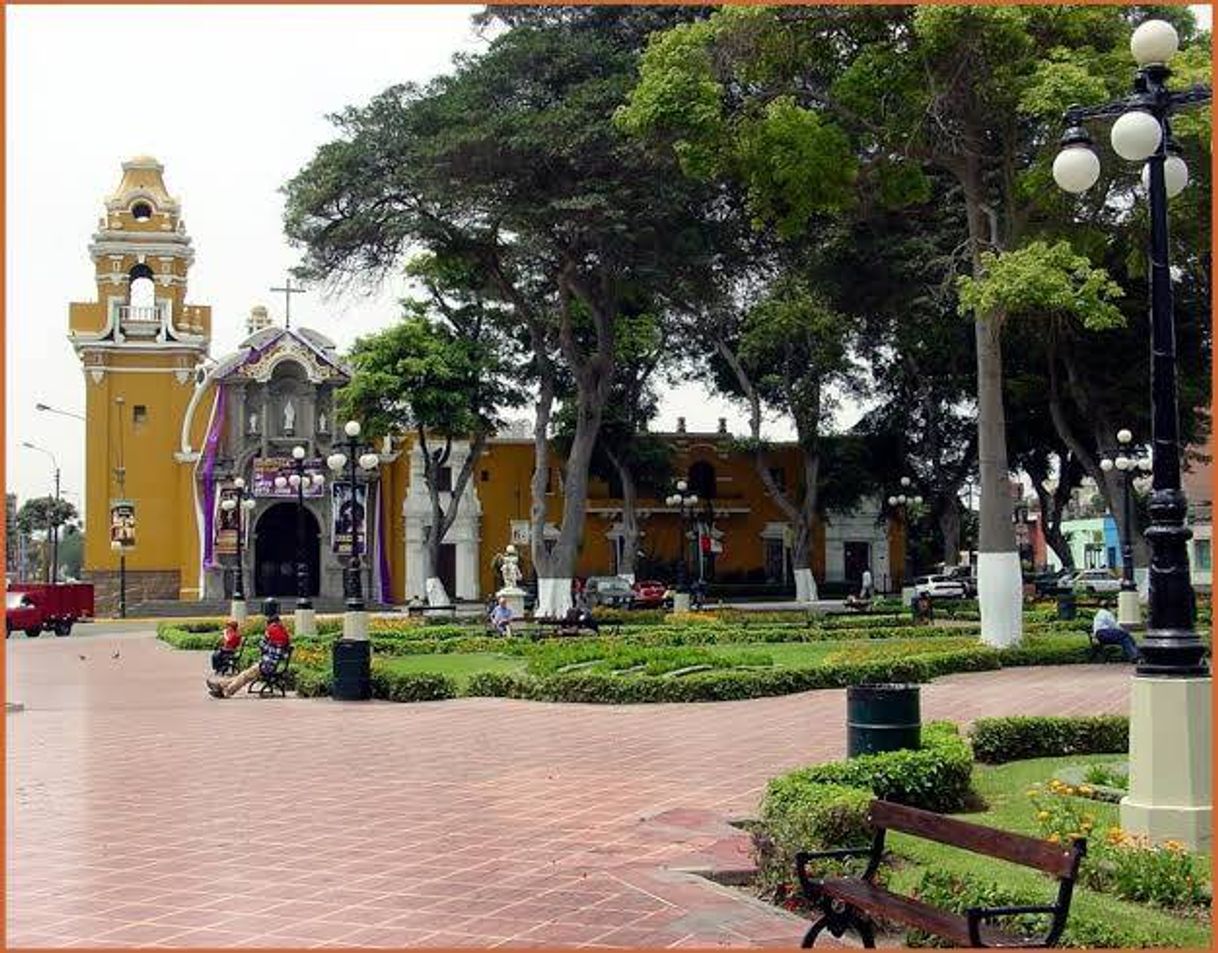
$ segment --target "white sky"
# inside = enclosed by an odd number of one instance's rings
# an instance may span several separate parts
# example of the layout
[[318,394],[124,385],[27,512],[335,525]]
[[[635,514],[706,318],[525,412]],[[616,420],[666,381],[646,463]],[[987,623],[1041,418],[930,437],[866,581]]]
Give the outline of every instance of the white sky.
[[[213,358],[228,352],[241,340],[250,306],[264,302],[281,322],[283,295],[270,293],[298,258],[282,236],[280,186],[309,160],[317,146],[334,138],[326,114],[366,100],[394,82],[426,80],[446,70],[453,52],[478,49],[482,42],[468,25],[474,6],[111,6],[10,6],[7,10],[7,116],[6,485],[21,498],[51,492],[49,458],[20,445],[30,439],[58,456],[66,498],[81,505],[83,423],[33,410],[37,401],[79,413],[84,406],[84,375],[66,336],[69,301],[94,301],[93,267],[86,251],[105,197],[119,183],[121,160],[145,152],[161,159],[169,192],[179,198],[197,256],[190,274],[189,302],[213,306]],[[359,335],[393,321],[401,283],[375,298],[326,299],[318,290],[293,298],[293,322],[328,333],[344,349]],[[691,429],[714,429],[724,415],[735,433],[745,432],[745,415],[695,384],[667,389],[656,429],[671,429],[682,414]],[[1208,26],[1210,8],[1194,8]],[[789,429],[775,426],[773,436],[789,436]]]

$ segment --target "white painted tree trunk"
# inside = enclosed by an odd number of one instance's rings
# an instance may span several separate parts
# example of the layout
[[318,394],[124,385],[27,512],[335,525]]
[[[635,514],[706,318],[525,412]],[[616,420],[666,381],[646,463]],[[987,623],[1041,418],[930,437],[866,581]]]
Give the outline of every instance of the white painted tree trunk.
[[981,638],[985,644],[998,648],[1004,648],[1019,644],[1022,634],[1022,575],[1018,552],[983,552],[978,553],[978,596],[983,615]]
[[818,600],[818,591],[814,576],[810,568],[795,568],[794,577],[796,588],[796,601],[801,602],[814,602]]
[[571,592],[572,577],[538,577],[537,603],[534,609],[534,618],[563,618],[572,606]]

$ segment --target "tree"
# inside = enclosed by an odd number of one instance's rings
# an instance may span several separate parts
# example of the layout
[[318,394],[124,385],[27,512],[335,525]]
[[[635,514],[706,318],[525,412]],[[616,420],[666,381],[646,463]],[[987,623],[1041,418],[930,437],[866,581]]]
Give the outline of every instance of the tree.
[[[357,340],[350,355],[353,371],[351,382],[338,394],[344,412],[363,420],[371,437],[413,430],[424,462],[424,478],[431,506],[431,521],[427,529],[427,577],[436,574],[440,548],[459,511],[461,499],[485,447],[500,422],[500,411],[523,404],[524,394],[515,381],[518,355],[510,340],[498,330],[496,310],[470,287],[469,274],[458,265],[431,257],[414,261],[409,272],[421,282],[429,297],[405,301],[406,313],[400,322],[384,330]],[[445,486],[440,475],[450,459],[454,440],[469,439],[469,450],[458,473]],[[440,494],[452,491],[446,508]]]
[[[287,235],[306,250],[305,269],[317,278],[374,280],[391,270],[412,244],[464,262],[493,293],[513,326],[524,329],[531,355],[527,370],[537,389],[531,517],[533,562],[539,576],[539,613],[560,615],[570,603],[570,581],[583,528],[589,467],[614,379],[618,318],[626,291],[661,297],[673,270],[691,270],[706,255],[700,189],[616,129],[609,118],[633,81],[642,36],[635,18],[654,23],[654,15],[623,10],[592,31],[579,16],[528,15],[490,42],[484,55],[457,58],[454,72],[423,87],[393,87],[362,108],[349,108],[335,118],[343,137],[322,147],[309,165],[287,184]],[[552,551],[544,544],[549,441],[560,370],[573,381],[574,431],[564,473],[562,526]]]
[[51,496],[28,498],[19,509],[16,518],[17,529],[27,537],[39,533],[44,534],[44,551],[43,566],[48,580],[58,579],[58,567],[52,572],[52,538],[58,527],[76,520],[78,516],[76,508],[71,502]]

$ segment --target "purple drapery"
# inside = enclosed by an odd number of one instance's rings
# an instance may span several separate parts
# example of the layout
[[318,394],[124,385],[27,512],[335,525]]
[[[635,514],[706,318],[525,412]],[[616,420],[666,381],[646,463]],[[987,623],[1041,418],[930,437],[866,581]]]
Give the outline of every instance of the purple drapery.
[[203,510],[204,534],[203,565],[205,569],[215,568],[214,551],[214,522],[215,486],[213,478],[218,447],[224,424],[227,390],[221,386],[217,388],[216,402],[210,427],[204,443],[203,460]]

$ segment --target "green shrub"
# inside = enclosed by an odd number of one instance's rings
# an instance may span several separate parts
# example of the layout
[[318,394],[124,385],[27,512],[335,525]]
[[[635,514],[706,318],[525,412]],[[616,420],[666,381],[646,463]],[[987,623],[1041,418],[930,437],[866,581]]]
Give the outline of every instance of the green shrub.
[[1034,758],[1097,753],[1121,753],[1128,750],[1129,720],[1124,716],[1107,715],[1075,717],[1036,717],[1024,716],[979,719],[972,725],[971,738],[977,761],[994,764]]
[[850,759],[803,768],[786,777],[796,777],[795,783],[828,783],[868,789],[878,798],[943,813],[962,810],[969,795],[973,756],[967,741],[959,735],[957,727],[951,722],[931,722],[922,727],[922,748],[864,755]]
[[458,697],[459,691],[456,682],[448,675],[433,673],[404,673],[392,672],[374,664],[371,675],[372,697],[397,702],[415,702],[448,699]]
[[[770,892],[787,893],[792,889],[796,853],[802,850],[821,850],[868,845],[872,837],[866,814],[874,795],[869,790],[841,785],[801,782],[789,775],[771,782],[761,809],[761,820],[765,830],[754,833],[754,847],[758,866],[757,885]],[[832,869],[828,864],[812,870]]]

